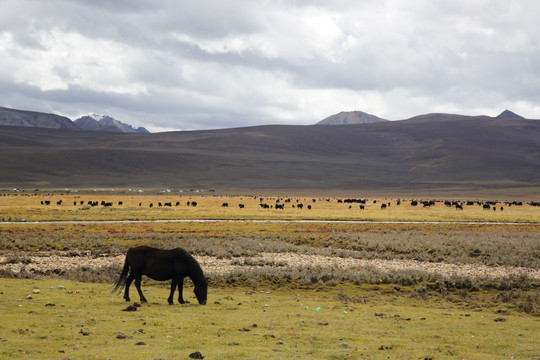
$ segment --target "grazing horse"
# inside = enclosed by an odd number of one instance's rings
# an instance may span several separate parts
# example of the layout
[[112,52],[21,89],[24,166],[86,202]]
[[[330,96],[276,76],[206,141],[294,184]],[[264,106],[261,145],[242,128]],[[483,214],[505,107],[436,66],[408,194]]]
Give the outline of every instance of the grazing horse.
[[130,301],[129,292],[129,288],[134,279],[141,302],[146,303],[147,301],[141,290],[141,279],[143,274],[154,280],[161,281],[172,279],[170,295],[167,302],[172,306],[175,289],[178,286],[179,295],[178,300],[181,304],[188,302],[183,299],[183,282],[185,277],[190,277],[194,284],[194,292],[200,305],[205,305],[207,300],[207,294],[208,280],[205,276],[199,264],[193,256],[183,249],[179,248],[167,250],[159,249],[146,246],[137,246],[139,247],[130,248],[127,252],[123,270],[112,292],[125,288],[124,300]]

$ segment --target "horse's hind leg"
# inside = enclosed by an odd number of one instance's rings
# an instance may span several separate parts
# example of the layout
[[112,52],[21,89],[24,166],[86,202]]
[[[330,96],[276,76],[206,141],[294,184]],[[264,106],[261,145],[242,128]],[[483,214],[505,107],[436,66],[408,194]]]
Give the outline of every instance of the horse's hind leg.
[[176,289],[177,284],[178,280],[173,277],[172,279],[171,286],[170,295],[168,299],[168,301],[169,305],[173,305],[174,303],[173,301],[174,293]]
[[130,272],[130,273],[126,280],[125,290],[124,299],[129,302],[130,301],[129,292],[129,288],[135,277],[134,278],[133,272]]
[[147,301],[142,292],[141,287],[141,283],[142,275],[139,275],[135,276],[135,285],[137,289],[138,293],[140,297],[140,301],[143,303],[147,303]]

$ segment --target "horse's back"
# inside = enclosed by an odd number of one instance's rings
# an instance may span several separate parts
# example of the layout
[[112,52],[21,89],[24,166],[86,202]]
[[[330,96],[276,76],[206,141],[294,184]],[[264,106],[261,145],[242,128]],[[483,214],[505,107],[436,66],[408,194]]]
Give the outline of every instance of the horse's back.
[[137,246],[139,247],[130,248],[127,253],[126,258],[131,267],[134,272],[146,275],[156,280],[164,280],[169,279],[173,276],[186,275],[189,261],[192,257],[183,249],[179,248],[166,250],[145,246]]
[[178,257],[190,257],[189,253],[185,250],[181,248],[167,249],[161,249],[143,245],[141,246],[133,247],[128,250],[127,255],[145,256],[149,256],[162,257],[164,258],[177,256]]

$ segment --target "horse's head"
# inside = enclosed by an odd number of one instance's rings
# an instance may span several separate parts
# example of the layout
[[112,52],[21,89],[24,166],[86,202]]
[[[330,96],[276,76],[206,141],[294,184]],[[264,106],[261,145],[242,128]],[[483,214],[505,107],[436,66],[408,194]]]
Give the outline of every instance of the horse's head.
[[200,283],[194,286],[194,292],[198,301],[200,305],[205,305],[207,301],[207,297],[208,279],[204,277],[204,280]]

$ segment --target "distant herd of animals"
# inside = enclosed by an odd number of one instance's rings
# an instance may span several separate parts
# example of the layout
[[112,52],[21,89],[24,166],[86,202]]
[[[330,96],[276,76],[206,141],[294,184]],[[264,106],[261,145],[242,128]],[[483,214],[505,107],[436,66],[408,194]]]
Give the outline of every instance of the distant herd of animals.
[[[425,208],[429,208],[437,203],[442,203],[448,207],[455,207],[456,210],[463,210],[465,206],[482,206],[483,210],[503,211],[505,206],[509,207],[514,206],[522,206],[526,204],[535,207],[540,207],[540,202],[533,201],[526,203],[522,201],[507,201],[503,202],[495,201],[460,201],[438,200],[409,200],[410,206],[421,206]],[[297,198],[295,202],[290,198],[278,198],[274,204],[268,204],[266,199],[260,197],[259,202],[259,206],[264,209],[273,209],[284,210],[287,204],[290,208],[304,209],[304,204]],[[348,199],[337,199],[337,203],[348,204],[350,210],[356,204],[360,210],[364,210],[370,201],[367,199],[346,198]],[[86,205],[93,207],[99,206],[110,207],[114,206],[113,202],[100,201],[87,201]],[[157,202],[156,207],[172,207],[174,202]],[[391,206],[392,202],[384,202],[380,204],[380,209],[384,210]],[[187,201],[186,206],[196,207],[199,204],[195,201]],[[86,202],[82,201],[73,201],[73,206],[84,206]],[[40,205],[51,205],[51,200],[42,200]],[[222,202],[221,208],[229,207],[229,202]],[[398,199],[395,203],[397,207],[402,204],[402,200]],[[238,207],[241,209],[245,208],[245,204],[239,202]],[[151,208],[155,206],[153,202],[144,205]],[[55,205],[64,205],[62,200],[58,200]],[[173,206],[181,206],[181,201],[176,201]],[[330,202],[332,199],[319,199],[319,202],[322,201]],[[312,204],[306,206],[307,210],[312,210]],[[122,206],[124,202],[118,201],[117,206]],[[372,204],[377,204],[377,200],[371,200]],[[317,199],[312,199],[312,203],[316,203]],[[139,207],[142,207],[143,203],[139,202]]]

